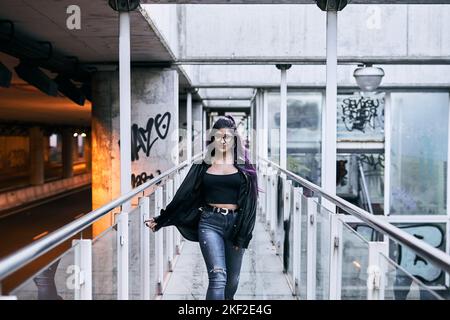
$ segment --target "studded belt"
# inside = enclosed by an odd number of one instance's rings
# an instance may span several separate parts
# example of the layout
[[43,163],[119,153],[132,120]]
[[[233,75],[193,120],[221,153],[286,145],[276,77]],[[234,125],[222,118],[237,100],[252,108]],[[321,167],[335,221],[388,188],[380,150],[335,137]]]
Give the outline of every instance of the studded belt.
[[234,213],[238,212],[239,209],[236,209],[222,208],[209,205],[205,205],[205,206],[201,208],[204,208],[211,209],[213,212],[220,213],[224,215],[226,215],[230,213]]

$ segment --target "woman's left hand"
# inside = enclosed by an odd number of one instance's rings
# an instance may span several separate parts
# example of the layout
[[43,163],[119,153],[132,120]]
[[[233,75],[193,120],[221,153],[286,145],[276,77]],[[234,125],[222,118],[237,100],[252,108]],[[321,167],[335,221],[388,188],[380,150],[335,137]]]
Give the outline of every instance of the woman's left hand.
[[233,247],[237,252],[239,249],[239,247],[234,245]]

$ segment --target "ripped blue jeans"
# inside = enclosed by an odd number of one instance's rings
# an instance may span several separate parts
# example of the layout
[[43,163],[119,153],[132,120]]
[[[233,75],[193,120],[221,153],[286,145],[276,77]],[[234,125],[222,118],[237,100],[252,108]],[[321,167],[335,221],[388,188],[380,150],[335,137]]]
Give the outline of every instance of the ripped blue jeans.
[[233,300],[238,287],[241,266],[243,256],[245,249],[241,248],[235,249],[231,241],[226,238],[233,227],[237,213],[231,213],[224,215],[212,211],[211,209],[203,208],[199,224],[199,242],[201,251],[207,268],[209,283],[206,296],[206,300]]

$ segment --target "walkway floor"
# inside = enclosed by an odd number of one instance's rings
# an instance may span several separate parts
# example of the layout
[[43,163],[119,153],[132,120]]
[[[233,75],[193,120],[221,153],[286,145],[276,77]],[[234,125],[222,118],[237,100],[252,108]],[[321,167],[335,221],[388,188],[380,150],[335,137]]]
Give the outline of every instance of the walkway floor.
[[[282,262],[279,256],[275,255],[275,248],[271,242],[268,233],[265,231],[263,223],[257,219],[254,232],[254,238],[251,240],[250,245],[245,254],[241,271],[239,288],[235,296],[235,300],[291,300],[297,298],[292,295],[285,275],[282,271]],[[162,300],[201,300],[205,299],[208,283],[207,271],[198,243],[185,240],[181,255],[179,256],[173,272],[169,280],[164,294]]]

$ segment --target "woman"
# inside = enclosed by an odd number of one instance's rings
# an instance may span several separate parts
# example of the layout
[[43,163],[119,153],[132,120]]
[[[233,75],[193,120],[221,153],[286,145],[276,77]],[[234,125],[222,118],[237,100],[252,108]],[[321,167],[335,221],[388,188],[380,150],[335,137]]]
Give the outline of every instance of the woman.
[[237,289],[244,250],[248,247],[255,224],[256,206],[258,191],[256,171],[254,166],[250,162],[247,155],[247,151],[243,146],[234,120],[230,115],[218,119],[213,126],[211,137],[207,149],[212,157],[205,157],[200,164],[195,162],[167,208],[162,210],[160,215],[147,221],[147,226],[155,231],[164,226],[175,225],[185,238],[192,241],[198,241],[207,268],[209,283],[206,296],[206,300],[232,300]]

